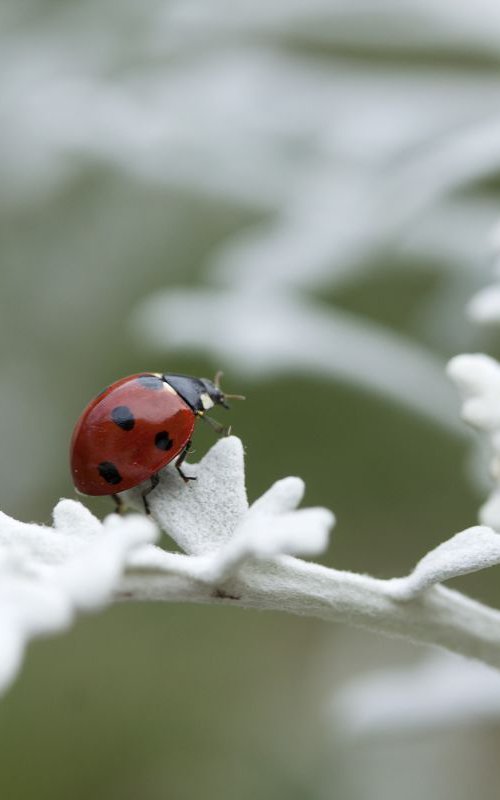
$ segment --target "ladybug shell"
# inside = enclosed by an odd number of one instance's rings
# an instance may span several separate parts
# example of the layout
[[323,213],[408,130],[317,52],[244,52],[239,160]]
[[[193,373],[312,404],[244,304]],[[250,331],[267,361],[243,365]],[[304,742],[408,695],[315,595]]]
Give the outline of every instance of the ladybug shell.
[[196,417],[193,411],[174,389],[160,377],[151,373],[143,373],[124,378],[114,383],[89,403],[76,423],[71,442],[71,468],[74,484],[80,492],[90,495],[109,495],[129,489],[148,479],[180,454],[191,438]]

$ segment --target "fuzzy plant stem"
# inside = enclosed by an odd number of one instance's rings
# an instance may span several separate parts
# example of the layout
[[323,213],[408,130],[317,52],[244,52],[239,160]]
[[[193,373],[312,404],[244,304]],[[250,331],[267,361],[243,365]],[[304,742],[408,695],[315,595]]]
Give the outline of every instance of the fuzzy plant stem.
[[500,613],[444,586],[433,586],[409,600],[394,599],[391,580],[381,580],[348,572],[335,570],[288,556],[281,556],[275,563],[266,565],[266,569],[247,566],[234,585],[221,591],[198,581],[196,587],[190,577],[172,576],[159,573],[128,573],[117,596],[122,599],[214,603],[265,610],[284,611],[334,622],[341,622],[366,628],[375,633],[401,637],[419,643],[438,646],[468,657],[479,659],[500,669]]

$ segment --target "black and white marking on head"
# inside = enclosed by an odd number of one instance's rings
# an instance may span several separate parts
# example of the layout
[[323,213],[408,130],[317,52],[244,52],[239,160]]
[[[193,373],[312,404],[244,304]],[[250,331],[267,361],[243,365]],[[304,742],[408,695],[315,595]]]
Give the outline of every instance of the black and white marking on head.
[[202,392],[200,395],[200,400],[204,411],[211,409],[215,404],[213,400],[210,396],[208,392]]
[[122,477],[119,472],[117,468],[113,463],[108,461],[104,461],[99,464],[97,469],[101,477],[108,483],[112,485],[117,485],[122,481]]
[[145,388],[153,390],[160,390],[164,388],[164,384],[163,380],[159,377],[152,375],[144,375],[137,378],[137,381]]
[[159,450],[167,451],[172,448],[173,444],[173,440],[169,436],[168,431],[161,431],[156,434],[155,439],[155,445]]
[[135,424],[135,419],[132,412],[128,406],[120,405],[122,406],[116,406],[111,412],[111,418],[114,423],[124,431],[131,431]]

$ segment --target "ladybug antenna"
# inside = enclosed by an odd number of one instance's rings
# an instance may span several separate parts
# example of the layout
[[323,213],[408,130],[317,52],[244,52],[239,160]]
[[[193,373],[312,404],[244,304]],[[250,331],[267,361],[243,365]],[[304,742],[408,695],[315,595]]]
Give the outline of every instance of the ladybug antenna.
[[220,370],[216,372],[213,383],[217,390],[218,390],[224,395],[224,399],[228,399],[245,400],[246,398],[245,396],[237,394],[229,394],[224,392],[221,388],[221,381],[224,373]]
[[246,397],[242,395],[234,394],[230,394],[224,393],[224,397],[227,399],[246,400]]

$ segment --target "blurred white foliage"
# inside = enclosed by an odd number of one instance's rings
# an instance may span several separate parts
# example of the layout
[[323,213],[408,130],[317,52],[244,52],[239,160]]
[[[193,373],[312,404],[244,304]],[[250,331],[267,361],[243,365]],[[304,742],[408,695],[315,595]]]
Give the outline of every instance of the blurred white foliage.
[[[184,187],[199,195],[238,204],[266,217],[266,221],[223,243],[213,255],[207,277],[221,290],[221,299],[206,314],[222,314],[221,324],[228,330],[232,317],[224,314],[226,297],[241,310],[250,294],[254,307],[247,328],[249,338],[255,335],[255,306],[261,308],[258,321],[269,327],[280,310],[278,303],[284,291],[331,288],[357,281],[362,273],[402,251],[426,255],[428,265],[448,271],[446,286],[435,295],[432,317],[451,326],[457,297],[451,287],[472,281],[469,274],[480,262],[469,243],[480,240],[493,219],[493,209],[476,191],[457,199],[455,190],[497,170],[500,162],[498,107],[500,79],[495,68],[479,70],[417,62],[423,52],[496,59],[494,27],[499,15],[494,0],[482,0],[479,9],[449,2],[436,8],[428,1],[295,0],[275,5],[214,0],[123,2],[117,16],[110,3],[93,1],[49,8],[30,23],[29,3],[2,12],[4,24],[0,32],[0,132],[0,202],[12,207],[46,197],[96,163],[155,187]],[[325,349],[318,335],[324,330],[345,351],[311,364],[311,369],[379,391],[454,430],[451,392],[438,373],[442,362],[424,348],[362,318],[310,303],[291,303],[287,313],[291,325],[306,329],[311,352]],[[235,355],[241,367],[270,369],[271,354],[255,340]],[[219,356],[220,341],[213,339],[192,319],[197,344]],[[373,48],[407,57],[407,64],[365,60]],[[192,332],[178,325],[175,347],[193,347]],[[288,369],[305,369],[303,350],[287,355]],[[160,345],[174,346],[170,327],[151,334]],[[465,208],[460,226],[450,224],[450,208]],[[376,367],[363,371],[364,348]],[[308,324],[312,311],[319,316],[318,330]],[[415,374],[416,391],[406,385],[407,374]],[[273,364],[279,367],[283,349],[277,346]],[[457,237],[466,242],[457,258]],[[333,54],[313,50],[331,46]]]
[[157,294],[141,305],[136,323],[140,335],[155,343],[164,343],[167,349],[181,348],[204,349],[211,354],[216,362],[226,364],[233,373],[245,373],[252,376],[280,374],[299,369],[309,375],[328,375],[342,381],[348,381],[403,403],[417,413],[423,414],[456,434],[462,434],[459,422],[450,410],[454,404],[453,392],[443,377],[442,362],[422,346],[364,318],[339,309],[327,309],[293,294],[244,291],[201,290],[171,290]]
[[320,43],[357,44],[361,42],[381,45],[386,51],[399,53],[402,47],[414,52],[433,51],[438,47],[445,53],[463,49],[466,43],[471,53],[498,55],[495,26],[500,16],[496,0],[480,0],[475,6],[454,0],[444,0],[438,7],[429,0],[388,0],[375,3],[370,0],[334,0],[311,0],[307,4],[302,0],[290,0],[286,3],[269,5],[263,0],[257,0],[249,6],[244,0],[177,0],[165,7],[165,21],[183,42],[189,36],[194,44],[201,44],[209,36],[220,39],[228,34],[265,31],[286,37],[298,33],[305,34],[309,40]]
[[[449,182],[468,180],[498,165],[494,121],[487,123],[500,91],[497,75],[455,70],[426,70],[408,66],[399,69],[343,59],[311,59],[280,47],[291,12],[284,3],[276,29],[269,19],[268,46],[243,22],[248,15],[258,17],[258,7],[245,13],[241,3],[217,15],[217,3],[190,3],[191,10],[210,15],[214,25],[211,34],[203,20],[201,41],[192,25],[174,24],[187,11],[183,4],[150,3],[141,8],[142,25],[134,30],[134,63],[126,70],[117,70],[123,57],[114,16],[96,29],[87,3],[57,10],[57,27],[4,27],[2,55],[2,172],[14,179],[8,190],[20,192],[69,179],[82,167],[81,156],[102,160],[151,182],[181,183],[267,209],[284,210],[284,222],[299,222],[310,244],[330,238],[326,259],[335,258],[340,235],[336,215],[340,213],[362,240],[378,234],[370,215],[373,209],[387,227],[402,208],[381,203],[381,194],[395,192],[404,209],[415,202],[415,188],[424,188],[419,165],[431,162],[432,195],[449,190]],[[301,16],[335,32],[338,19],[324,20],[325,2],[315,8],[300,0]],[[357,21],[362,44],[364,31],[355,10],[359,0],[350,6],[333,2],[333,11]],[[317,236],[321,220],[329,220],[328,210],[335,212],[333,229]],[[134,8],[123,6],[122,24],[134,24]],[[449,149],[443,144],[465,140],[466,159],[459,144]],[[242,31],[228,31],[226,25],[231,18]],[[469,141],[484,131],[475,148]],[[343,195],[352,198],[344,210]],[[492,145],[486,148],[488,130]],[[446,21],[453,27],[454,15]],[[35,118],[37,129],[28,123]]]
[[477,292],[468,304],[467,309],[470,318],[475,322],[481,324],[493,324],[497,325],[500,321],[500,224],[497,224],[492,235],[492,246],[495,262],[493,268],[493,276],[494,282],[490,285],[483,288]]
[[480,510],[479,521],[500,532],[500,369],[500,365],[495,359],[483,354],[467,354],[457,356],[450,361],[448,372],[457,385],[463,397],[462,415],[465,421],[481,432],[486,435],[491,455],[490,470],[493,483],[493,487],[487,500]]
[[491,721],[496,722],[500,716],[500,676],[498,671],[476,661],[463,659],[437,651],[413,667],[376,671],[357,677],[343,685],[336,693],[333,699],[333,721],[335,729],[341,737],[400,736],[417,736],[423,732],[453,728],[458,725],[477,724]]
[[30,639],[68,629],[78,613],[94,610],[109,602],[128,555],[137,546],[153,540],[156,536],[156,528],[150,520],[135,515],[122,519],[112,515],[101,523],[81,504],[71,500],[61,500],[53,511],[54,527],[19,522],[0,512],[0,692],[8,688],[21,666],[25,648]]

